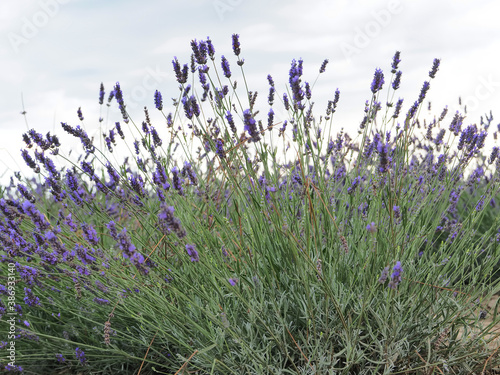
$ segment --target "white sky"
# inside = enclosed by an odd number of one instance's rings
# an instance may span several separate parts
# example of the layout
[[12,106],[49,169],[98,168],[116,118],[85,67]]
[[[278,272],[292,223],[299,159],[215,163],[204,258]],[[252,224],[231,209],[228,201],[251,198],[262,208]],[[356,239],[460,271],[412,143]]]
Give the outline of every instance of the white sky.
[[[432,115],[439,115],[445,104],[450,107],[449,121],[457,107],[459,95],[468,108],[467,124],[479,122],[479,117],[490,110],[497,116],[500,102],[500,28],[498,24],[500,2],[480,0],[414,1],[385,1],[209,0],[172,1],[160,0],[135,1],[61,0],[0,0],[0,11],[0,174],[2,182],[16,170],[28,171],[20,155],[23,144],[21,135],[28,130],[22,115],[22,93],[29,126],[44,134],[49,131],[58,135],[64,147],[71,139],[60,127],[61,120],[75,126],[79,123],[76,112],[82,106],[85,127],[90,135],[98,133],[99,106],[98,101],[99,84],[104,83],[107,95],[117,81],[122,85],[128,110],[139,125],[143,121],[142,108],[147,105],[160,133],[164,122],[154,107],[153,96],[155,88],[161,90],[167,107],[178,92],[171,61],[176,55],[181,63],[189,62],[191,40],[211,38],[216,50],[218,69],[221,55],[227,56],[234,73],[237,69],[231,46],[231,34],[239,33],[245,73],[250,89],[259,92],[258,103],[267,106],[267,73],[273,75],[279,98],[285,92],[291,59],[304,59],[304,80],[313,83],[324,58],[330,59],[325,73],[321,75],[313,91],[316,115],[324,114],[327,100],[332,99],[336,88],[342,92],[332,131],[336,134],[342,127],[354,136],[363,116],[364,103],[371,95],[370,86],[375,68],[382,68],[387,79],[384,89],[388,88],[392,58],[396,50],[401,50],[402,85],[396,96],[405,98],[404,113],[417,98],[435,58],[441,58],[441,66],[427,96],[433,107]],[[108,124],[122,120],[114,100]],[[275,113],[280,114],[282,104],[275,99]],[[432,119],[426,110],[420,116]],[[380,98],[384,104],[387,91]],[[266,110],[261,117],[266,123]],[[239,85],[244,82],[236,75]]]

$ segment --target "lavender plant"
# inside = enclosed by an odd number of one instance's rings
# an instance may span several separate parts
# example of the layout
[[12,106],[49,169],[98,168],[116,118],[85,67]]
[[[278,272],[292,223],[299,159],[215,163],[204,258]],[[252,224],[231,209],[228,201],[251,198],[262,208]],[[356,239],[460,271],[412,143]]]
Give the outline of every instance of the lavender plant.
[[[500,161],[497,146],[486,157],[483,151],[492,116],[478,124],[465,124],[465,114],[457,112],[451,120],[445,111],[428,123],[420,113],[441,61],[436,58],[416,100],[403,115],[403,99],[394,100],[402,79],[400,52],[395,53],[389,74],[377,67],[357,135],[353,138],[334,125],[334,116],[341,93],[337,88],[319,118],[313,114],[313,85],[306,81],[301,58],[291,62],[286,92],[281,93],[270,74],[267,117],[259,112],[256,92],[250,90],[243,71],[244,60],[238,34],[231,37],[236,63],[227,54],[218,58],[211,40],[193,40],[191,62],[172,61],[179,88],[178,97],[168,106],[159,88],[152,97],[153,111],[144,108],[144,119],[136,123],[128,111],[119,82],[107,95],[101,83],[98,104],[117,102],[122,118],[102,122],[102,148],[97,147],[81,125],[61,124],[61,139],[70,135],[82,141],[82,153],[76,161],[62,151],[58,136],[38,134],[34,129],[23,135],[22,157],[36,177],[16,177],[2,190],[0,232],[2,265],[14,264],[17,282],[11,283],[2,275],[0,307],[2,333],[7,331],[6,314],[16,314],[16,364],[3,363],[9,372],[54,373],[62,370],[95,373],[300,374],[478,373],[499,365],[497,351],[491,347],[495,336],[496,310],[491,324],[483,325],[482,303],[499,290],[497,271],[499,232],[498,198]],[[131,153],[122,163],[113,158],[117,151],[126,148]],[[326,71],[327,59],[319,67],[319,75]],[[14,289],[16,300],[12,304],[8,297]],[[380,99],[387,87],[387,100]]]

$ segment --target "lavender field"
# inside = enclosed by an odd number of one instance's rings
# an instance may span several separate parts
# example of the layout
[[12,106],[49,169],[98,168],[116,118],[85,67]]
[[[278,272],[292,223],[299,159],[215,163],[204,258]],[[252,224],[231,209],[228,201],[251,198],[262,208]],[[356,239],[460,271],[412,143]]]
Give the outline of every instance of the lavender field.
[[[313,93],[328,65],[328,59],[315,68],[318,80],[308,83],[302,75],[308,61],[292,60],[286,82],[277,82],[268,74],[269,92],[255,92],[245,75],[244,42],[234,33],[226,45],[215,48],[210,38],[191,41],[192,61],[171,60],[178,85],[177,97],[167,101],[160,88],[151,94],[142,118],[131,118],[120,83],[109,89],[96,82],[96,105],[102,117],[89,119],[81,107],[77,111],[80,123],[61,123],[56,133],[40,134],[35,128],[19,135],[20,159],[32,169],[32,175],[14,174],[7,186],[0,187],[0,298],[2,366],[5,373],[40,374],[489,374],[499,367],[497,303],[486,305],[499,290],[500,230],[500,159],[497,135],[500,130],[491,112],[478,119],[432,106],[426,97],[441,67],[439,58],[429,63],[429,71],[411,99],[397,97],[404,74],[399,67],[404,51],[374,69],[374,77],[366,77],[367,103],[360,109],[358,131],[349,135],[334,119],[342,94],[333,86],[327,106],[314,105]],[[86,121],[100,122],[101,138],[91,138],[85,129]],[[59,152],[63,143],[77,138],[81,143],[69,153]],[[106,112],[113,105],[120,109],[122,118],[108,118]]]

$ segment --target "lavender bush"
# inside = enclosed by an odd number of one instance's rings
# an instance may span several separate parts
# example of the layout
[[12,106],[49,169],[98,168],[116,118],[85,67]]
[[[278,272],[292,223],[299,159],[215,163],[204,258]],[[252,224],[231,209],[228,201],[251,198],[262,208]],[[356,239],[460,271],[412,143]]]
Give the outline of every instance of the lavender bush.
[[[130,118],[119,82],[107,95],[101,83],[98,102],[104,107],[116,101],[123,117],[109,126],[101,119],[102,147],[97,147],[85,130],[82,109],[77,110],[81,125],[62,123],[60,135],[42,135],[33,130],[23,135],[22,157],[36,177],[17,177],[2,189],[0,235],[3,268],[14,264],[17,282],[10,284],[2,274],[0,311],[2,332],[8,332],[7,313],[16,314],[16,364],[2,363],[6,370],[16,373],[158,374],[381,374],[480,373],[499,365],[500,359],[491,344],[495,338],[496,309],[491,324],[484,324],[483,303],[498,291],[498,199],[500,162],[497,147],[484,155],[485,140],[493,128],[491,114],[478,125],[466,122],[465,113],[448,114],[446,109],[430,122],[421,118],[426,96],[441,62],[436,58],[416,100],[403,112],[403,99],[395,99],[402,78],[400,52],[395,53],[389,72],[376,68],[357,135],[353,138],[333,124],[340,93],[337,89],[320,117],[313,115],[312,84],[304,80],[302,60],[292,60],[286,93],[281,92],[270,75],[266,115],[257,111],[257,92],[250,90],[243,71],[244,60],[238,34],[232,36],[233,57],[217,55],[210,39],[191,42],[193,54],[189,63],[172,60],[180,94],[169,106],[157,90],[140,123]],[[59,152],[61,139],[73,136],[81,141],[83,154],[75,156]],[[131,153],[122,163],[113,156],[125,148]],[[14,304],[7,298],[14,289],[16,298]],[[318,69],[323,74],[327,60]]]

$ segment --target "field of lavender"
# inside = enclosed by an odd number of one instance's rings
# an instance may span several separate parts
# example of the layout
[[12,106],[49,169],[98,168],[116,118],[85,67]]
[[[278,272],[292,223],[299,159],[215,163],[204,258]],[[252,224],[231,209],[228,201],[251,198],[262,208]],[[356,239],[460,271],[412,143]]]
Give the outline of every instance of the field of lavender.
[[[25,144],[20,154],[35,176],[13,176],[9,185],[0,188],[0,235],[2,272],[0,276],[0,341],[2,367],[7,373],[51,374],[488,374],[499,366],[497,305],[485,306],[499,290],[499,213],[500,149],[484,150],[488,132],[496,139],[500,126],[494,126],[491,112],[475,124],[462,113],[440,112],[431,120],[420,114],[431,106],[424,100],[441,62],[436,58],[416,100],[402,113],[404,99],[394,100],[402,78],[399,50],[387,70],[376,69],[357,134],[347,134],[334,123],[340,92],[336,89],[321,116],[313,115],[312,84],[302,80],[303,60],[292,60],[286,93],[278,93],[273,78],[268,75],[267,116],[257,111],[257,95],[245,78],[238,34],[231,36],[235,63],[225,56],[217,57],[210,39],[191,42],[192,58],[188,65],[172,60],[180,95],[168,106],[159,91],[151,93],[156,113],[163,119],[155,123],[145,107],[143,121],[130,118],[119,82],[107,94],[102,83],[98,99],[102,109],[118,104],[122,119],[100,119],[102,139],[94,140],[87,135],[82,110],[78,110],[80,125],[61,123],[60,133],[44,135],[33,129],[22,135]],[[63,154],[60,142],[73,136],[81,141],[81,153]],[[125,151],[129,156],[118,162],[116,155]],[[328,65],[326,59],[318,70],[322,74]],[[286,115],[277,119],[278,108]]]

